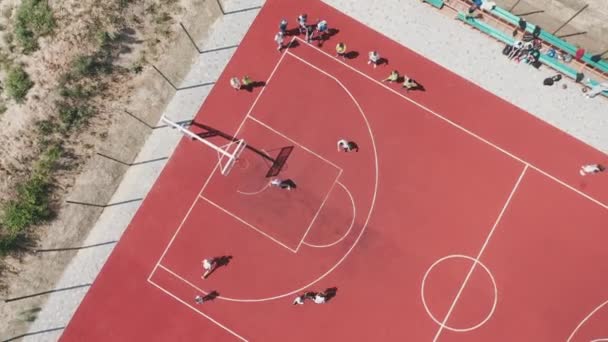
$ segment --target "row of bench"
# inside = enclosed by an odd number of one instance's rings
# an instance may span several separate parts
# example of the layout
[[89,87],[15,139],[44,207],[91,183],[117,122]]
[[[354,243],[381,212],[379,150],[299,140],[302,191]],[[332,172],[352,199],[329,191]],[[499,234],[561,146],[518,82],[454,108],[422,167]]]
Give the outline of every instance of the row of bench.
[[[565,52],[573,56],[575,55],[578,48],[574,45],[552,34],[541,29],[539,37],[540,39],[556,48]],[[502,8],[497,6],[490,11],[493,15],[502,20],[513,25],[518,26],[521,18]],[[581,60],[586,63],[586,64],[604,73],[608,73],[608,61],[601,60],[595,61],[591,58],[594,56],[589,53],[585,53]],[[531,33],[535,30],[536,25],[526,22],[526,31]]]
[[[464,22],[494,38],[506,44],[513,45],[515,41],[511,34],[506,33],[503,31],[492,26],[485,22],[469,16],[465,13],[459,12],[456,18]],[[540,62],[573,79],[577,79],[577,71],[568,65],[560,62],[557,58],[550,57],[545,54],[541,54],[539,58]],[[593,80],[588,78],[585,82],[586,85],[591,86],[597,85],[599,81]],[[606,91],[601,94],[608,96],[608,91]]]

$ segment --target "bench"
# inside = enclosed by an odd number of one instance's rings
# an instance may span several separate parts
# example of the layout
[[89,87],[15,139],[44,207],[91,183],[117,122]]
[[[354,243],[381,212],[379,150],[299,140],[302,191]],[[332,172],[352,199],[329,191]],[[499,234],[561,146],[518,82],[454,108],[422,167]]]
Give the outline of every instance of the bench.
[[444,3],[444,1],[442,0],[423,0],[423,1],[428,3],[437,8],[440,9],[443,7]]
[[457,19],[462,21],[483,32],[506,44],[513,45],[514,41],[513,37],[509,34],[506,33],[501,30],[497,29],[485,22],[477,20],[463,12],[458,12]]
[[[541,29],[539,37],[540,39],[557,48],[573,56],[575,55],[578,48],[572,44],[552,34]],[[516,26],[519,26],[520,17],[519,17],[504,9],[497,6],[490,11],[495,16],[507,22]],[[585,63],[594,68],[599,70],[604,73],[608,73],[608,62],[603,60],[597,62],[593,62],[591,53],[585,53],[582,59]],[[528,22],[527,21],[526,31],[532,33],[537,26]]]

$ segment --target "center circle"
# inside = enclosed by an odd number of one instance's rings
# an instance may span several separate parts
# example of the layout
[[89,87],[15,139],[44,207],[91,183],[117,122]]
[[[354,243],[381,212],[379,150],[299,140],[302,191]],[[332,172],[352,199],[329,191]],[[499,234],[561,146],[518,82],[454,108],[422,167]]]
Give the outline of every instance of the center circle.
[[[421,296],[424,307],[427,313],[432,320],[442,328],[455,332],[466,332],[474,330],[486,323],[492,316],[496,308],[498,293],[496,283],[489,269],[482,263],[478,259],[465,255],[453,254],[455,255],[449,255],[435,261],[427,270],[423,277],[421,285]],[[487,274],[492,283],[494,294],[494,298],[491,310],[483,320],[477,324],[473,326],[465,328],[457,328],[449,326],[445,324],[435,317],[431,311],[427,303],[425,293],[426,281],[430,273],[440,264],[450,260],[457,260],[460,259],[472,262],[474,266],[479,265]]]

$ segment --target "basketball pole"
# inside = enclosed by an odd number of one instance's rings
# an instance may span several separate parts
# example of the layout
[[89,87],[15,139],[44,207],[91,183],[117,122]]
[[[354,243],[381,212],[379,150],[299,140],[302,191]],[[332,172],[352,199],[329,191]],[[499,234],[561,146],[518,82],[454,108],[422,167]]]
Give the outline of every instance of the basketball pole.
[[226,157],[231,159],[235,157],[234,155],[229,153],[220,147],[200,137],[191,131],[180,125],[168,119],[163,115],[161,118],[162,121],[174,128],[179,130],[182,133],[194,139],[195,139],[209,147]]

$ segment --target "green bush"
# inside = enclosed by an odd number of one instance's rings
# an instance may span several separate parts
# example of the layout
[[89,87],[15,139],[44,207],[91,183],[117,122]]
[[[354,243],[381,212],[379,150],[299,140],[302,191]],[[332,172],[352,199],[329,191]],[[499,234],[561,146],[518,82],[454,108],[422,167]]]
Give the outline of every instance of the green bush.
[[21,66],[11,68],[7,76],[6,85],[8,95],[14,99],[19,103],[23,102],[23,101],[29,90],[33,85],[34,83],[30,80],[29,76]]
[[100,73],[109,73],[112,71],[112,67],[111,63],[107,62],[107,56],[103,56],[99,53],[92,56],[81,56],[74,60],[73,65],[74,72],[76,76],[83,77],[89,77],[94,76]]
[[21,4],[17,11],[15,29],[15,36],[20,45],[25,53],[30,53],[38,49],[38,45],[37,41],[39,37],[52,33],[56,25],[51,8],[48,6],[47,1],[41,0],[24,0]]
[[52,217],[52,211],[50,205],[50,196],[52,173],[57,168],[57,163],[63,152],[62,148],[58,145],[54,145],[49,148],[43,153],[34,167],[32,174],[26,181],[18,185],[16,198],[8,201],[4,203],[2,213],[0,220],[3,229],[0,232],[0,253],[4,254],[14,248],[16,241],[26,233],[25,230],[29,227],[40,223]]
[[59,103],[59,117],[62,123],[65,130],[68,131],[85,123],[92,114],[93,112],[89,106],[85,104],[79,104],[73,105],[66,102],[61,102],[63,103]]

